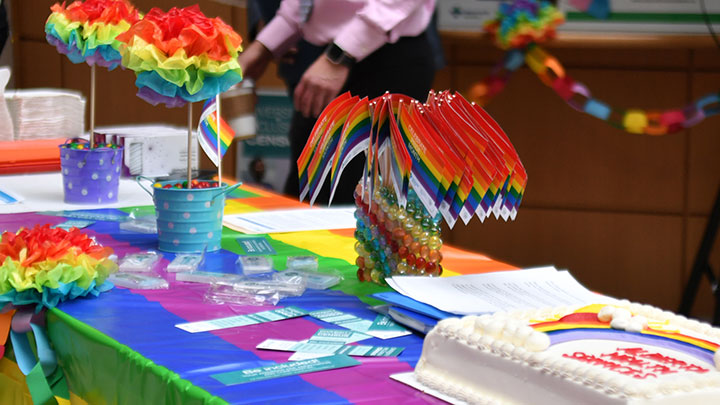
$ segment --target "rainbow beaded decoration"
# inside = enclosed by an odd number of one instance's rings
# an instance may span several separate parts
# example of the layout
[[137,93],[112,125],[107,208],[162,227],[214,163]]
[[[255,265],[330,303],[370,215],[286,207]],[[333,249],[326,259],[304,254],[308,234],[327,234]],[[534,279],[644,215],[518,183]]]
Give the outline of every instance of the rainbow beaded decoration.
[[370,203],[367,193],[363,194],[362,186],[358,185],[354,194],[356,206],[355,216],[357,220],[355,249],[358,255],[355,263],[358,267],[357,276],[360,281],[371,281],[378,284],[385,284],[385,278],[397,275],[417,275],[440,276],[443,270],[442,266],[440,217],[432,218],[427,212],[412,189],[408,193],[407,205],[403,208],[399,206],[394,192],[387,186],[377,187]]

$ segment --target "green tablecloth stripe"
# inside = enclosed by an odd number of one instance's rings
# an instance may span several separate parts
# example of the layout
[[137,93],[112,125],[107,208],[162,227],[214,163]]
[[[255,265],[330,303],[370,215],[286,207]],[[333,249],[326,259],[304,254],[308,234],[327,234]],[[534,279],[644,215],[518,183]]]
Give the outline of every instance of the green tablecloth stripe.
[[[160,404],[227,405],[227,401],[215,396],[183,379],[177,374],[164,367],[158,365],[129,348],[97,330],[73,318],[57,308],[48,311],[48,333],[58,355],[58,361],[65,372],[74,376],[70,384],[70,390],[92,404],[111,404],[116,403],[139,404]],[[138,385],[134,387],[118,387],[114,381],[136,381]]]
[[[380,292],[391,291],[392,289],[386,286],[381,286],[367,282],[357,283],[357,268],[354,264],[342,259],[319,256],[318,259],[320,269],[335,269],[339,271],[343,277],[342,282],[332,289],[344,292],[345,294],[357,296],[360,300],[369,305],[374,305],[383,304],[383,302],[368,296],[368,295]],[[312,252],[283,242],[275,239],[270,234],[258,236],[264,236],[277,253],[273,258],[274,268],[281,270],[286,268],[286,261],[288,256],[316,255]],[[242,233],[225,228],[223,232],[221,247],[234,253],[241,254],[242,250],[236,240]]]

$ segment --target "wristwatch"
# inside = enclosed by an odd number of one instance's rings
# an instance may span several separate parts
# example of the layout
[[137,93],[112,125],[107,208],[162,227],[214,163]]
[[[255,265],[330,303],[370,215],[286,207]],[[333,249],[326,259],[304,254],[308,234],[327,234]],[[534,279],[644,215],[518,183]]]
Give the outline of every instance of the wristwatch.
[[334,64],[342,65],[348,67],[352,67],[356,63],[356,59],[347,53],[334,42],[329,44],[325,51],[325,55],[330,62]]

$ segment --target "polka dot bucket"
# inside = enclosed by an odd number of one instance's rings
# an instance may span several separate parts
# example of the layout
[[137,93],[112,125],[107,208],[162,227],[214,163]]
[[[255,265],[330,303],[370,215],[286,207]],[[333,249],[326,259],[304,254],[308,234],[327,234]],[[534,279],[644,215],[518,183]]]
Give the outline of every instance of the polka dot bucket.
[[[222,187],[189,189],[185,188],[176,188],[148,187],[140,180],[153,181],[144,177],[138,177],[137,181],[153,198],[156,211],[158,235],[158,249],[167,252],[190,252],[215,251],[221,248],[222,221],[226,194],[239,187],[241,182],[230,186],[224,183]],[[177,180],[158,182],[162,187],[166,184],[176,184]]]
[[117,202],[123,152],[122,147],[113,148],[77,149],[71,149],[68,144],[60,145],[61,170],[63,179],[64,202],[74,204],[104,204]]

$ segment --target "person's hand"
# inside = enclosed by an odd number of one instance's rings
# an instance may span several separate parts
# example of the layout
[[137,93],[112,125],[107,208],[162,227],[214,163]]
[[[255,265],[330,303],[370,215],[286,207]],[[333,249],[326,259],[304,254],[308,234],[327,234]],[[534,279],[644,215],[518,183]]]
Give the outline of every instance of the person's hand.
[[306,117],[317,117],[328,104],[338,95],[349,75],[350,68],[340,64],[334,64],[327,59],[325,55],[321,55],[308,69],[303,75],[295,90],[294,97],[294,103],[296,110],[300,112]]
[[241,67],[243,76],[251,79],[256,80],[262,75],[273,57],[272,53],[261,43],[257,41],[253,41],[239,56],[238,61]]

